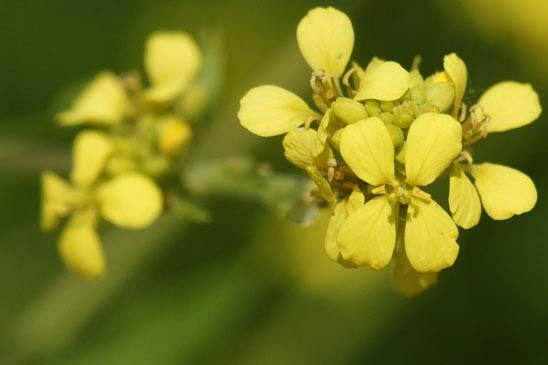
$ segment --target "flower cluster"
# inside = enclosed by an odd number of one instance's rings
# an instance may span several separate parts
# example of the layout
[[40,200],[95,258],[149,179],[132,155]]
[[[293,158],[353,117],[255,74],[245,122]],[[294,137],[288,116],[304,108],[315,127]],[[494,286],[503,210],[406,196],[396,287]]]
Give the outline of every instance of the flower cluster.
[[[491,133],[512,129],[531,123],[540,115],[541,109],[537,95],[530,85],[509,81],[497,84],[487,90],[474,106],[467,107],[463,102],[468,77],[465,63],[454,53],[444,57],[443,70],[425,78],[420,74],[418,58],[409,71],[396,62],[373,58],[365,68],[354,62],[347,71],[354,43],[354,34],[351,22],[344,13],[330,7],[312,9],[300,22],[297,29],[297,39],[301,53],[312,70],[311,83],[315,110],[295,94],[277,86],[261,86],[251,89],[241,100],[238,116],[242,126],[257,135],[266,137],[284,134],[283,145],[286,159],[298,167],[304,169],[316,186],[312,193],[334,210],[326,232],[325,249],[329,258],[347,267],[368,266],[376,270],[384,268],[394,259],[392,281],[396,290],[405,295],[415,295],[435,283],[439,271],[453,265],[459,251],[457,225],[466,229],[479,223],[482,206],[491,218],[500,220],[530,211],[536,203],[537,192],[530,178],[515,169],[490,163],[473,164],[471,146]],[[449,203],[450,215],[425,191],[426,187],[443,176],[450,176]],[[467,174],[474,178],[473,185]]]
[[41,228],[49,232],[57,227],[62,218],[69,217],[58,240],[59,253],[68,267],[84,277],[93,279],[101,276],[105,269],[105,260],[97,229],[101,218],[119,227],[137,229],[149,226],[159,217],[169,199],[166,187],[170,181],[177,177],[176,169],[191,139],[191,129],[187,119],[196,115],[201,93],[199,85],[193,81],[201,63],[201,52],[193,39],[184,32],[158,32],[151,35],[146,42],[144,63],[150,86],[145,88],[138,73],[134,72],[120,77],[109,71],[102,72],[94,78],[75,101],[71,109],[58,114],[58,121],[62,126],[83,125],[87,128],[78,133],[73,143],[72,166],[69,183],[51,171],[45,171],[42,175],[42,199]]

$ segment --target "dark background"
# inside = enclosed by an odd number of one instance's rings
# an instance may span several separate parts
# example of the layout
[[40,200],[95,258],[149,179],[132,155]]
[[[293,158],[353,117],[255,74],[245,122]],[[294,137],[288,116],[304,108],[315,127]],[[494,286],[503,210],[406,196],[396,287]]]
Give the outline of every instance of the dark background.
[[52,118],[85,80],[104,68],[118,72],[142,67],[143,40],[153,30],[178,29],[193,33],[201,43],[216,36],[222,46],[223,86],[208,115],[208,124],[196,140],[193,154],[203,159],[233,154],[244,155],[271,162],[278,170],[295,172],[283,158],[280,138],[261,139],[240,128],[236,118],[239,98],[252,86],[273,82],[307,96],[309,71],[298,51],[295,33],[297,22],[313,6],[330,4],[348,13],[357,32],[353,58],[364,64],[375,55],[409,66],[416,53],[423,56],[422,71],[429,74],[442,68],[442,56],[455,50],[468,64],[470,83],[466,100],[473,103],[493,83],[508,79],[533,83],[544,105],[548,105],[548,8],[545,1],[504,0],[422,1],[383,0],[316,2],[302,0],[262,2],[249,0],[155,1],[76,1],[2,0],[0,15],[0,248],[0,364],[165,364],[434,364],[491,363],[548,364],[548,235],[546,116],[524,128],[493,135],[479,145],[475,159],[514,166],[532,176],[540,195],[534,212],[498,223],[483,215],[480,225],[460,235],[461,252],[454,267],[443,272],[439,284],[417,298],[403,299],[390,290],[387,271],[346,270],[330,262],[322,251],[327,215],[307,229],[286,221],[270,209],[249,199],[214,197],[206,201],[216,220],[208,225],[192,225],[167,215],[146,231],[130,232],[111,228],[101,232],[109,263],[105,280],[88,284],[66,272],[55,250],[56,235],[39,232],[39,172],[46,168],[65,173],[69,165],[70,142],[76,130],[57,127]]

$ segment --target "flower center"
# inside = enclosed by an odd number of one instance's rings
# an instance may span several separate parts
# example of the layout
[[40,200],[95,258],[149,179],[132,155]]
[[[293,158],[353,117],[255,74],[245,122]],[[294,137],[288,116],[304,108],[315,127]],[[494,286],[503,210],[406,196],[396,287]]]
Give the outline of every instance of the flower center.
[[379,186],[372,189],[371,193],[378,195],[387,195],[392,202],[398,202],[402,204],[408,205],[412,198],[417,198],[425,200],[430,200],[431,198],[430,194],[426,193],[417,186],[412,186],[397,180],[392,183]]

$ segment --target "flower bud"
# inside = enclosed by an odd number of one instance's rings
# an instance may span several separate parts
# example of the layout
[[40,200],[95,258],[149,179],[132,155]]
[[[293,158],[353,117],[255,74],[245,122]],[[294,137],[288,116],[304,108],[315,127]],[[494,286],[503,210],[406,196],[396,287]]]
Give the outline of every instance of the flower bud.
[[361,103],[352,99],[340,97],[332,104],[332,109],[336,117],[343,122],[347,124],[351,124],[368,117],[367,111],[365,106]]
[[392,124],[388,123],[387,122],[386,127],[392,139],[393,143],[396,148],[402,145],[404,141],[404,137],[403,132],[400,128]]
[[437,82],[432,85],[426,89],[426,99],[427,103],[431,104],[437,107],[440,112],[444,112],[448,110],[453,104],[455,93],[454,84],[451,82],[447,82]]
[[369,116],[378,116],[382,111],[380,107],[380,102],[376,100],[367,100],[365,106],[366,104],[366,109]]
[[158,147],[161,153],[168,155],[175,155],[185,148],[191,137],[191,130],[189,125],[185,120],[169,117],[161,122],[158,137]]

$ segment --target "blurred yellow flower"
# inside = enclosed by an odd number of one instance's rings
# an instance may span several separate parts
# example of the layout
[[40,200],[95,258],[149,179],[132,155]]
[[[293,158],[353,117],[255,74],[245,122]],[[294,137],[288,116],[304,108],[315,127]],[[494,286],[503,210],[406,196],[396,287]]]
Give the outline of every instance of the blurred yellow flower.
[[[84,124],[111,125],[119,123],[142,107],[143,102],[150,102],[156,104],[164,104],[172,102],[186,90],[188,89],[201,65],[201,51],[191,36],[183,32],[164,32],[152,33],[146,41],[144,63],[151,86],[143,92],[140,85],[132,85],[133,80],[126,81],[131,85],[125,85],[123,81],[110,71],[104,71],[97,75],[83,91],[69,110],[59,113],[57,117],[60,124],[67,125]],[[132,98],[128,95],[128,91],[134,94]],[[135,87],[138,90],[127,90]]]
[[[203,110],[207,94],[202,84],[194,79],[201,66],[201,51],[191,36],[184,32],[160,31],[151,34],[145,42],[144,65],[149,84],[145,87],[138,72],[131,72],[119,77],[110,71],[99,73],[76,99],[70,109],[59,113],[58,120],[61,125],[89,124],[100,127],[101,131],[85,130],[76,135],[73,146],[73,162],[69,183],[52,172],[46,171],[42,174],[41,228],[46,231],[52,231],[64,217],[69,218],[59,238],[59,252],[68,267],[86,278],[96,278],[102,275],[105,269],[104,257],[97,229],[101,219],[124,228],[140,229],[152,224],[163,211],[164,200],[172,202],[179,199],[180,192],[178,168],[192,137],[192,129],[186,117],[195,117]],[[154,180],[162,183],[163,192]]]
[[139,173],[125,173],[109,180],[101,179],[102,172],[111,152],[111,143],[105,134],[94,131],[81,131],[76,138],[73,147],[73,163],[70,184],[52,172],[46,170],[42,175],[42,206],[41,221],[42,229],[46,231],[53,230],[63,217],[70,216],[59,238],[58,246],[60,255],[70,269],[89,279],[95,279],[103,274],[105,266],[102,248],[96,229],[100,217],[118,226],[128,228],[144,228],[156,220],[162,211],[163,201],[161,191],[151,179]]

